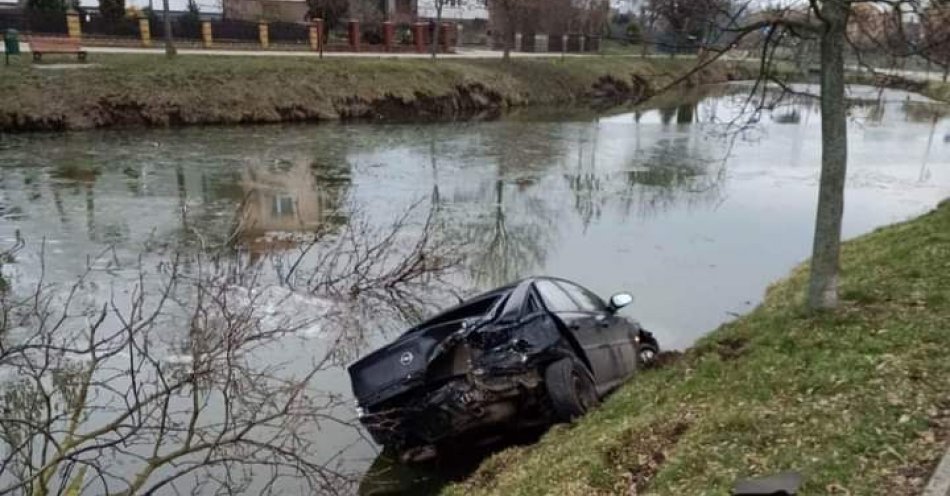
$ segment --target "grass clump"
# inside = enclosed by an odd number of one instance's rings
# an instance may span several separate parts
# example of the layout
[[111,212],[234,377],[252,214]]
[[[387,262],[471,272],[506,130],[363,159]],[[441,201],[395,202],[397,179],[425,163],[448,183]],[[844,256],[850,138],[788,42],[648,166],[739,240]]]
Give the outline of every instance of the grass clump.
[[572,426],[552,429],[536,446],[509,449],[487,460],[468,481],[445,489],[448,494],[655,494],[676,495],[727,494],[737,478],[790,470],[801,471],[805,481],[802,494],[918,494],[950,438],[950,264],[950,203],[918,219],[885,228],[846,243],[842,250],[841,308],[833,313],[809,314],[802,310],[808,268],[804,265],[769,290],[764,302],[755,311],[712,332],[675,363],[662,369],[643,373],[612,396],[602,407]]

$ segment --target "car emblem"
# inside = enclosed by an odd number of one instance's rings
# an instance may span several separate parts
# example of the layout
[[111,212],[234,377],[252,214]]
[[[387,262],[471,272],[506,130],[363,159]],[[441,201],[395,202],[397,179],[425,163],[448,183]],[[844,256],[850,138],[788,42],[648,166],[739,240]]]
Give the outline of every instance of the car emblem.
[[405,366],[409,366],[412,362],[414,358],[413,354],[412,353],[407,351],[401,355],[399,360],[402,365]]

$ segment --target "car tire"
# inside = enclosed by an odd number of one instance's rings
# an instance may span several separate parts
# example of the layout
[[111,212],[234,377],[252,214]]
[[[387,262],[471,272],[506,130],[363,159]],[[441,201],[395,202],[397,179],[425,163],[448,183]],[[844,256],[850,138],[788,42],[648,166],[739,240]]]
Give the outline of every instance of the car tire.
[[656,366],[660,351],[658,343],[651,333],[645,331],[641,331],[637,345],[637,354],[638,366],[647,369]]
[[600,403],[591,375],[587,369],[577,361],[569,358],[565,358],[552,363],[545,369],[544,376],[546,389],[553,408],[555,419],[560,422],[570,422],[582,416]]

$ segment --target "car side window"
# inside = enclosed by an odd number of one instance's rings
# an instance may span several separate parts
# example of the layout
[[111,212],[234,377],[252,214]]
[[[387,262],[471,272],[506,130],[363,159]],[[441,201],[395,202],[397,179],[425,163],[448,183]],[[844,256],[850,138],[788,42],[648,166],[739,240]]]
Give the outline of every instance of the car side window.
[[599,312],[604,310],[605,306],[601,299],[580,286],[562,281],[558,281],[558,285],[564,289],[572,299],[576,301],[583,311],[590,312]]
[[580,310],[577,304],[558,285],[551,281],[547,280],[538,280],[535,285],[547,309],[553,312],[575,312]]

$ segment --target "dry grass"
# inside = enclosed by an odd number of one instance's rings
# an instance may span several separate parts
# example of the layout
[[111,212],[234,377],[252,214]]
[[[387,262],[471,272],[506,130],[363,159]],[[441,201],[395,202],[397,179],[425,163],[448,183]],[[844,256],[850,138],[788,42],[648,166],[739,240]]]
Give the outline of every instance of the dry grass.
[[[635,73],[658,87],[691,66],[691,60],[645,59],[630,57],[591,57],[559,59],[467,60],[324,59],[287,57],[246,57],[180,56],[172,60],[152,55],[114,55],[90,54],[90,62],[98,66],[82,69],[37,69],[24,58],[5,70],[0,82],[0,131],[76,129],[122,125],[168,125],[303,121],[314,121],[352,117],[410,117],[453,114],[463,110],[478,110],[528,105],[576,102],[586,98],[600,78],[606,76],[629,82]],[[704,81],[718,81],[738,77],[742,67],[724,63],[703,74]]]

